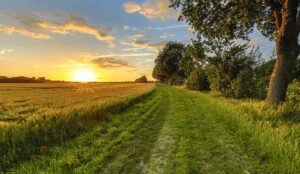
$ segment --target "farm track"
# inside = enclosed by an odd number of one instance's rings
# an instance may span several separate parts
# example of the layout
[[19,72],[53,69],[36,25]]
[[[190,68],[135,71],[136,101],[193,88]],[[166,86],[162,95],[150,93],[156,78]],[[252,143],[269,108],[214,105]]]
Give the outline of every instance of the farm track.
[[50,149],[48,153],[36,156],[32,159],[11,170],[17,173],[134,173],[206,173],[230,173],[234,174],[247,173],[264,173],[264,168],[261,159],[254,157],[253,152],[241,144],[233,129],[228,128],[228,123],[224,119],[224,108],[218,106],[203,95],[178,88],[158,86],[155,92],[144,101],[136,105],[124,112],[113,116],[110,120],[102,121],[91,131],[80,136],[64,145]]

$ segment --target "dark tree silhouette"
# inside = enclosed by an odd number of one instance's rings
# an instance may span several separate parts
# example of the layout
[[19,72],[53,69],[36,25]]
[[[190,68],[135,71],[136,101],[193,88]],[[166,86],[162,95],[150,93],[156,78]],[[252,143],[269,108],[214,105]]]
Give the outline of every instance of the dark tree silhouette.
[[31,78],[29,77],[20,76],[16,77],[12,77],[0,76],[0,83],[39,83],[56,82],[64,82],[62,81],[53,81],[49,80],[44,77],[38,77],[40,78],[32,77]]
[[135,80],[136,83],[148,83],[148,80],[146,76],[143,76]]

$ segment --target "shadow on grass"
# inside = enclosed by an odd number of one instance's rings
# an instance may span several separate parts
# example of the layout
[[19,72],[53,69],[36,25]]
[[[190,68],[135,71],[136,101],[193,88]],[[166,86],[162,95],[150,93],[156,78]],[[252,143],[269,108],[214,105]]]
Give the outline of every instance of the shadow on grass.
[[287,111],[286,111],[279,117],[280,121],[292,124],[299,124],[300,122],[300,111],[298,110],[289,110]]

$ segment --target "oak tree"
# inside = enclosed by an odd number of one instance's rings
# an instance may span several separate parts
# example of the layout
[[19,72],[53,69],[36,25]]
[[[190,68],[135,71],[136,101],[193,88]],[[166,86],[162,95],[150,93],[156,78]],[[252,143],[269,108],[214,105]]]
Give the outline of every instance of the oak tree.
[[226,42],[236,39],[248,39],[249,34],[256,28],[265,36],[275,40],[276,44],[276,63],[272,73],[268,91],[267,100],[269,104],[277,105],[282,103],[285,101],[287,89],[295,63],[300,52],[300,47],[298,41],[298,37],[300,29],[300,18],[299,16],[300,0],[170,0],[172,7],[181,9],[182,12],[179,20],[186,20],[197,33],[197,34],[210,40],[216,39],[220,39]]

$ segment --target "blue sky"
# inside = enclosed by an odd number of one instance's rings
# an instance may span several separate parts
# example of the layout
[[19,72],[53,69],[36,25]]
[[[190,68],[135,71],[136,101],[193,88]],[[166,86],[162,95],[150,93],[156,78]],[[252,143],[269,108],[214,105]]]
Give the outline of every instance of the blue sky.
[[[133,80],[142,75],[146,75],[151,79],[151,72],[154,65],[153,61],[157,55],[158,50],[163,46],[165,42],[172,40],[181,41],[185,43],[189,42],[193,35],[186,23],[177,21],[178,12],[168,8],[168,0],[138,0],[134,1],[122,0],[8,0],[1,0],[0,5],[0,75],[13,76],[21,75],[28,76],[44,76],[51,79],[66,80],[72,80],[72,74],[81,69],[87,69],[91,71],[96,75],[98,81],[124,81]],[[261,47],[264,57],[268,57],[275,46],[256,31],[251,36],[251,44]]]

